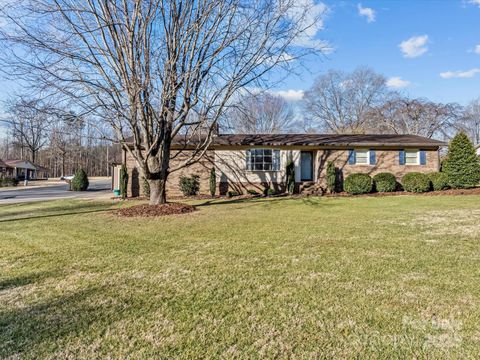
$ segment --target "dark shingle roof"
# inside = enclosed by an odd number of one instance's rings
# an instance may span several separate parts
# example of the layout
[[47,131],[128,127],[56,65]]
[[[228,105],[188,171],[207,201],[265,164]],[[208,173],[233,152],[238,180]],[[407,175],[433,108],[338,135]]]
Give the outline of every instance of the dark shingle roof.
[[[409,147],[416,147],[420,146],[431,147],[437,147],[446,145],[446,143],[432,139],[414,135],[371,134],[356,134],[352,135],[334,134],[222,134],[212,138],[212,147],[235,146],[327,146],[340,147],[361,146],[400,147],[404,146]],[[172,143],[177,146],[185,146],[185,136],[177,136]],[[192,145],[196,143],[195,139],[190,139],[186,142]]]

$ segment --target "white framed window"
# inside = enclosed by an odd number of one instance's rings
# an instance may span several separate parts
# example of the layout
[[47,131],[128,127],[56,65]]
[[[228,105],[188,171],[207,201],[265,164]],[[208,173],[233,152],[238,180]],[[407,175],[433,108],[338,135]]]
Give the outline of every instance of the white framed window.
[[417,150],[405,150],[405,164],[408,165],[419,165],[420,161],[419,160],[419,151]]
[[280,171],[280,150],[266,149],[250,149],[246,151],[246,169],[250,171]]
[[357,149],[355,152],[355,164],[360,165],[369,165],[370,161],[369,160],[370,156],[369,155],[369,150],[361,149]]

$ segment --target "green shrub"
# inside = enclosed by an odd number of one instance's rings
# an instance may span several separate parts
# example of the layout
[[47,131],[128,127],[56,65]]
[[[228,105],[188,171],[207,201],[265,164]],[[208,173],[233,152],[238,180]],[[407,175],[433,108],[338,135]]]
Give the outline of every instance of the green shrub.
[[236,191],[228,191],[226,195],[227,195],[228,198],[232,198],[233,197],[241,195]]
[[142,176],[142,192],[145,197],[149,198],[150,196],[150,185],[148,181],[145,177]]
[[287,165],[286,169],[287,181],[287,190],[290,195],[294,194],[295,188],[295,170],[294,161],[290,160]]
[[266,192],[266,195],[269,196],[273,196],[277,194],[277,191],[276,190],[272,188],[268,188]]
[[259,195],[259,194],[256,190],[250,189],[248,189],[247,192],[248,194],[253,195]]
[[395,176],[393,174],[384,172],[385,173],[380,173],[376,174],[373,178],[375,186],[376,191],[381,192],[393,192],[396,190],[397,184]]
[[190,176],[181,176],[179,182],[180,188],[184,196],[193,196],[198,194],[199,188],[200,187],[199,180],[199,176],[197,175],[194,175]]
[[402,180],[402,184],[405,191],[418,193],[427,192],[431,189],[431,183],[427,175],[422,173],[412,172],[405,175]]
[[346,192],[353,195],[371,193],[373,186],[373,181],[371,177],[367,174],[359,173],[355,173],[348,176],[347,177],[344,182],[344,188]]
[[73,191],[85,191],[88,189],[89,183],[87,174],[83,169],[79,169],[75,174],[74,178],[72,180],[71,187]]
[[337,170],[333,161],[329,161],[327,165],[326,173],[327,179],[327,188],[330,193],[333,193],[337,192],[338,187],[337,178]]
[[434,172],[427,175],[431,183],[433,190],[437,191],[444,190],[449,188],[448,179],[447,175],[445,173],[439,172]]
[[128,173],[127,168],[125,164],[122,164],[120,171],[120,192],[123,199],[126,199],[127,197],[128,183]]
[[450,143],[446,160],[442,164],[442,172],[446,173],[449,185],[453,188],[471,188],[479,185],[480,179],[480,160],[476,153],[475,148],[472,143],[464,132],[460,132],[454,137]]
[[214,197],[216,193],[216,174],[215,169],[213,166],[210,172],[209,184],[211,197]]

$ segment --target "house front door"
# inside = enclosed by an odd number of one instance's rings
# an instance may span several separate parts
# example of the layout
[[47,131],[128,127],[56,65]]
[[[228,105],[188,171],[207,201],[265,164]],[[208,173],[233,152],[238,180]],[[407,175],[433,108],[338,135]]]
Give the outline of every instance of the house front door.
[[301,151],[301,181],[313,181],[313,153],[310,151]]

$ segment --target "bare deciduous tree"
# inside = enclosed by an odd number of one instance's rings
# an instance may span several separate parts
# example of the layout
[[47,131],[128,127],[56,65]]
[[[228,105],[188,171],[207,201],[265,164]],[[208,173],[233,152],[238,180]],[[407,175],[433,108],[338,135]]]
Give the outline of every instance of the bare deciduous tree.
[[465,109],[462,119],[458,123],[458,128],[465,131],[475,145],[480,145],[480,98],[472,100]]
[[225,126],[230,130],[236,133],[253,134],[278,133],[287,131],[292,124],[294,119],[294,113],[292,107],[286,100],[279,96],[273,95],[267,92],[248,94],[239,97],[236,102],[236,106],[231,108],[225,115]]
[[[212,138],[213,129],[234,95],[245,86],[261,86],[265,75],[271,70],[309,53],[322,51],[320,41],[304,42],[319,19],[310,12],[314,4],[299,3],[294,0],[199,0],[137,0],[84,1],[62,0],[24,0],[3,13],[10,25],[1,35],[7,46],[3,51],[3,66],[12,75],[55,94],[58,101],[70,101],[89,116],[108,122],[126,151],[130,153],[150,184],[150,204],[166,202],[165,185],[169,174],[198,160],[204,153]],[[170,167],[171,143],[174,136],[182,136],[192,149],[184,162],[174,168]]]
[[360,68],[349,74],[339,71],[331,70],[324,75],[317,78],[311,88],[305,92],[304,99],[304,103],[307,115],[307,127],[311,129],[316,128],[326,132],[339,133],[363,133],[368,119],[367,115],[370,110],[382,102],[387,92],[386,81],[384,77],[367,68]]
[[40,149],[44,147],[48,140],[48,131],[52,123],[52,120],[48,106],[37,99],[30,99],[20,98],[10,104],[9,109],[10,118],[9,123],[12,135],[15,145],[19,146],[22,152],[22,158],[25,157],[23,150],[28,150],[30,156],[30,160],[35,163],[37,159],[37,155]]
[[424,136],[430,138],[436,136],[441,136],[448,137],[449,131],[454,127],[460,116],[461,112],[461,108],[455,104],[446,104],[436,103],[423,99],[412,99],[400,96],[396,96],[387,100],[382,104],[371,111],[368,116],[369,120],[368,130],[373,132],[380,133],[403,134],[410,134]]

